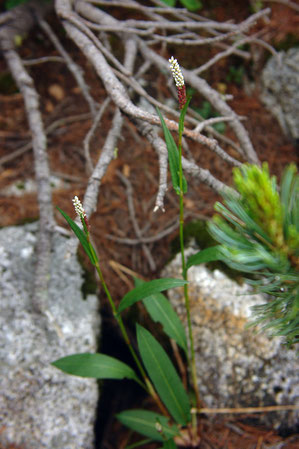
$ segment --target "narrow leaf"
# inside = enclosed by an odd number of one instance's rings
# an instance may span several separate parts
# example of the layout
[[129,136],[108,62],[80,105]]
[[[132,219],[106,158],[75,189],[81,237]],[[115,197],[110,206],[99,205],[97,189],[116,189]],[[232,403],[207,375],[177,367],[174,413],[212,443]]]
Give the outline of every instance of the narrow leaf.
[[63,211],[57,206],[58,211],[59,211],[68,223],[75,234],[81,243],[85,251],[94,266],[97,261],[96,254],[93,250],[94,256],[92,253],[90,249],[90,247],[85,234],[77,224]]
[[133,369],[124,363],[114,358],[103,354],[95,353],[82,353],[78,354],[75,354],[61,358],[52,363],[52,365],[66,373],[82,377],[101,379],[121,379],[125,378],[132,379],[139,383],[140,381]]
[[190,421],[190,405],[188,397],[180,379],[171,361],[163,348],[150,333],[148,330],[137,324],[137,338],[140,355],[148,373],[161,399],[176,422],[185,425]]
[[178,428],[174,425],[170,426],[166,417],[160,414],[140,409],[135,409],[122,412],[116,415],[117,419],[123,424],[133,430],[156,441],[163,442],[163,438],[160,432],[157,431],[157,424],[161,425],[163,430],[163,436],[165,435],[166,438],[171,438],[179,434]]
[[[163,327],[164,332],[178,344],[185,352],[187,355],[187,343],[185,331],[184,327],[182,323],[177,314],[165,296],[161,293],[157,293],[143,299],[143,303],[147,310],[153,321],[161,323]],[[135,285],[137,286],[145,283],[139,279],[135,278]]]
[[195,265],[197,265],[218,260],[221,260],[221,254],[219,250],[220,250],[221,246],[217,244],[217,246],[210,247],[200,251],[197,253],[189,257],[186,264],[186,271],[191,267]]
[[177,449],[177,447],[175,443],[174,439],[170,439],[166,441],[165,441],[163,445],[162,449]]
[[119,313],[126,309],[128,307],[132,305],[136,302],[145,298],[151,295],[168,289],[185,285],[187,283],[185,280],[169,278],[164,278],[160,279],[156,279],[145,283],[135,288],[126,294],[122,299],[119,305],[118,312]]
[[159,116],[161,122],[168,153],[169,164],[172,181],[173,187],[177,194],[181,193],[180,192],[179,175],[179,153],[175,142],[172,135],[168,129],[161,113],[157,107],[157,112]]

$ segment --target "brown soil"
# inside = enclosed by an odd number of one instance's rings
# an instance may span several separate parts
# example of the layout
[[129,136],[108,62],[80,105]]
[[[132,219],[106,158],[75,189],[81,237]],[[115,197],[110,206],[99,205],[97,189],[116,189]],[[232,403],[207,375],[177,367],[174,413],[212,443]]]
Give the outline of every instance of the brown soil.
[[[170,188],[167,194],[165,205],[166,212],[154,214],[153,209],[157,190],[158,168],[156,155],[148,143],[139,137],[133,125],[127,122],[118,145],[118,156],[111,164],[103,180],[98,202],[98,211],[91,219],[92,233],[102,264],[104,275],[114,297],[119,300],[132,285],[132,280],[118,267],[121,265],[131,269],[147,279],[156,278],[170,256],[170,242],[177,235],[177,231],[149,246],[156,265],[156,271],[151,271],[140,245],[130,246],[109,240],[106,235],[136,238],[128,213],[126,189],[117,175],[118,170],[130,178],[134,191],[134,202],[137,218],[141,228],[147,223],[146,236],[157,235],[177,219],[178,213],[177,195]],[[228,59],[213,68],[209,74],[209,81],[214,86],[221,82],[226,84],[226,92],[235,95],[231,105],[238,114],[247,117],[245,125],[261,161],[268,161],[271,172],[279,177],[287,163],[297,160],[296,147],[283,136],[278,124],[261,103],[258,96],[258,87],[249,95],[245,94],[244,84],[240,85],[225,81],[231,63],[235,64],[235,59]],[[53,191],[53,203],[73,216],[71,200],[75,194],[82,198],[88,181],[82,142],[91,125],[91,119],[74,119],[73,123],[64,123],[48,136],[48,150],[51,172],[64,181],[64,186]],[[88,112],[87,106],[74,80],[63,63],[44,63],[29,68],[40,96],[41,108],[46,126],[58,120]],[[283,438],[271,430],[243,424],[241,418],[202,419],[202,448],[253,449],[276,447],[296,449],[296,437]],[[35,193],[18,196],[7,195],[4,189],[18,181],[20,188],[25,180],[34,179],[34,164],[32,150],[1,165],[0,173],[0,226],[17,225],[38,218],[38,207]],[[6,86],[0,80],[0,158],[7,156],[30,140],[22,96],[15,89],[13,82]],[[298,16],[286,6],[274,4],[270,22],[265,25],[264,38],[278,46],[298,30]],[[190,180],[186,204],[188,220],[212,216],[214,202],[219,198],[204,185]],[[53,16],[52,23],[70,54],[83,69],[93,96],[101,103],[106,96],[94,72],[79,51],[64,35]],[[221,180],[227,183],[231,182],[231,168],[208,150],[193,144],[191,150],[194,158]],[[52,47],[36,28],[26,39],[20,49],[21,56],[27,59],[56,54]],[[114,421],[106,432],[102,448],[109,449],[124,448],[128,437],[127,431]],[[238,8],[228,8],[235,2],[226,2],[226,6],[214,7],[212,14],[216,20],[234,19],[241,20],[248,16],[248,6],[240,2]],[[96,162],[110,125],[112,109],[108,109],[91,146],[91,158]],[[160,98],[167,98],[167,90],[153,79],[153,83]],[[245,68],[247,78],[258,79],[258,75],[249,66]],[[9,74],[4,61],[0,58],[0,76]],[[57,211],[55,216],[59,225],[66,226]],[[103,312],[107,314],[106,304],[102,294]],[[183,53],[180,60],[183,64],[188,55]],[[263,54],[259,63],[263,63],[267,55]],[[200,103],[201,99],[194,98],[194,104]],[[208,8],[204,13],[211,14]]]

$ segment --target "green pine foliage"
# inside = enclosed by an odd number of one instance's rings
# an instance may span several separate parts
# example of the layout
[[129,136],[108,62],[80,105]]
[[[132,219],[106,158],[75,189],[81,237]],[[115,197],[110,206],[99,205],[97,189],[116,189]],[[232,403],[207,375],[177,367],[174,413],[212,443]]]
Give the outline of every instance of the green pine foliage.
[[254,324],[261,324],[263,329],[268,329],[271,335],[285,336],[285,340],[289,345],[299,342],[299,177],[295,164],[292,164],[285,170],[279,190],[274,176],[270,176],[268,166],[265,162],[261,168],[255,165],[244,165],[240,168],[235,168],[233,173],[236,192],[223,195],[224,204],[216,203],[215,208],[219,214],[215,216],[209,225],[209,230],[213,237],[221,244],[220,251],[222,260],[232,268],[251,275],[247,281],[255,286],[257,290],[266,294],[268,299],[265,303],[255,307],[256,317]]

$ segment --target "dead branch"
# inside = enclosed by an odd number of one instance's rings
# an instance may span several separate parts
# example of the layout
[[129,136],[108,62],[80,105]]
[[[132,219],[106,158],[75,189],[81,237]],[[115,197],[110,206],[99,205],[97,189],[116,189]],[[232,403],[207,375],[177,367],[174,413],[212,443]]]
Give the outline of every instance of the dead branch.
[[133,228],[136,235],[141,244],[142,249],[145,256],[152,271],[156,271],[156,264],[146,243],[141,242],[142,237],[142,233],[137,220],[135,210],[133,198],[133,190],[132,185],[129,179],[125,177],[122,173],[118,171],[117,174],[125,186],[126,188],[129,213]]
[[[39,101],[33,80],[27,72],[23,63],[14,46],[14,37],[16,32],[24,33],[24,30],[28,30],[34,22],[34,14],[42,15],[44,12],[38,2],[31,2],[23,7],[15,8],[10,15],[10,21],[1,27],[0,32],[0,45],[5,59],[13,77],[23,96],[28,120],[32,136],[32,143],[34,155],[35,173],[38,189],[38,200],[40,217],[39,224],[39,233],[37,247],[37,260],[35,274],[33,301],[33,306],[36,312],[47,314],[48,285],[51,253],[51,237],[54,226],[49,170],[47,156],[47,148],[45,132],[39,107]],[[29,5],[30,9],[25,6]]]

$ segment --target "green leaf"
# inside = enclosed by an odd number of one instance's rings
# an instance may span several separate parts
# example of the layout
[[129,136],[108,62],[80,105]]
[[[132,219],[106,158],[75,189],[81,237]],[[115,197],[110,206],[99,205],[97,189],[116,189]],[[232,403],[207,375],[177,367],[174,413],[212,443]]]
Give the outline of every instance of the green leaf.
[[164,3],[169,6],[174,7],[176,3],[176,0],[162,0],[163,2]]
[[[75,222],[63,211],[57,206],[58,211],[59,211],[68,223],[75,234],[81,243],[85,251],[93,265],[95,265],[98,260],[94,249],[93,249],[91,244],[89,244],[87,238],[85,234]],[[91,250],[92,247],[93,253]]]
[[134,380],[140,384],[140,381],[133,369],[119,360],[104,354],[95,353],[81,353],[79,354],[75,354],[61,358],[52,363],[52,365],[66,373],[82,377],[101,379],[121,379],[126,378]]
[[179,173],[179,153],[175,142],[172,135],[168,129],[165,122],[160,110],[156,108],[161,122],[168,153],[169,164],[172,181],[173,187],[177,194],[181,193],[180,192]]
[[[179,195],[180,193],[179,164],[179,152],[176,144],[171,133],[170,132],[167,127],[163,117],[159,109],[156,108],[161,122],[168,153],[169,164],[172,181],[173,187],[177,194]],[[183,130],[184,119],[191,97],[187,101],[182,110],[180,115],[179,128],[179,132]],[[183,193],[187,193],[187,182],[183,174],[182,182],[183,186]]]
[[162,449],[177,449],[177,447],[175,443],[174,439],[170,439],[166,441],[165,441],[163,445]]
[[293,191],[294,182],[295,180],[296,168],[295,164],[292,164],[286,168],[283,174],[280,193],[281,201],[283,206],[284,224],[286,235],[288,232],[288,227],[291,223],[291,219],[290,215],[291,207],[292,206],[291,202]]
[[217,246],[210,247],[202,250],[195,254],[189,257],[186,264],[186,271],[191,267],[195,265],[200,265],[198,264],[205,263],[214,261],[222,259],[221,258],[221,254],[219,250],[220,250],[221,246],[217,244]]
[[[179,434],[178,428],[174,425],[170,426],[166,417],[160,414],[140,409],[134,409],[122,412],[116,415],[117,419],[123,424],[133,430],[156,441],[163,442],[163,436],[167,438],[171,438]],[[163,435],[157,431],[157,424],[161,424],[162,428]]]
[[148,330],[137,324],[137,338],[140,355],[148,373],[161,399],[173,417],[175,421],[185,426],[191,420],[190,411],[190,404],[189,399],[178,375],[170,359],[162,347],[150,333]]
[[199,0],[180,0],[181,4],[182,4],[190,11],[194,11],[198,10],[202,8],[202,2]]
[[128,307],[132,305],[136,302],[145,298],[151,295],[168,289],[185,285],[187,281],[179,279],[167,278],[160,279],[156,279],[148,282],[146,282],[127,293],[122,299],[119,305],[118,312],[119,313],[126,309]]
[[[153,321],[161,323],[163,327],[164,332],[178,344],[185,352],[187,355],[187,343],[185,331],[184,327],[181,321],[173,308],[170,303],[165,296],[161,293],[157,293],[143,299],[143,303],[147,310]],[[137,286],[145,283],[139,279],[135,278],[135,285]]]

